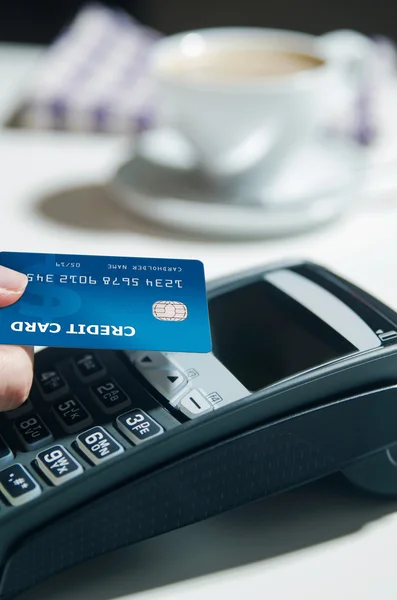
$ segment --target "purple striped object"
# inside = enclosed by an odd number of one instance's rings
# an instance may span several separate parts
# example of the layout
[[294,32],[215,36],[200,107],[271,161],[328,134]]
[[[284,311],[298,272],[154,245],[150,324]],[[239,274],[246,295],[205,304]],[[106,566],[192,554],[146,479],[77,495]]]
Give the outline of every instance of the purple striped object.
[[153,84],[147,72],[147,59],[153,43],[161,36],[156,32],[141,25],[122,10],[108,8],[98,4],[91,4],[82,9],[73,22],[49,48],[26,92],[19,121],[22,126],[37,129],[60,129],[89,132],[134,133],[153,125]]

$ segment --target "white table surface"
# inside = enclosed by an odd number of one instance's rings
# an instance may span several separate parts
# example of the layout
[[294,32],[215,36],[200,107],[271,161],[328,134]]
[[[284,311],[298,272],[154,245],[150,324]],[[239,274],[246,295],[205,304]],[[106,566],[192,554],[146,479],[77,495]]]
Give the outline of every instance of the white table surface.
[[[228,597],[267,598],[274,600],[395,599],[397,595],[395,572],[397,545],[397,502],[361,497],[336,477],[232,512],[91,561],[53,578],[21,596],[19,600],[113,600],[117,598],[140,600],[168,600]],[[370,201],[343,220],[321,231],[286,240],[255,242],[211,242],[168,233],[148,226],[117,208],[103,191],[102,186],[120,163],[131,151],[131,141],[119,138],[65,134],[25,132],[3,129],[0,134],[0,248],[6,250],[178,257],[193,257],[203,260],[208,278],[288,257],[304,257],[325,264],[397,308],[397,191]],[[5,120],[34,66],[40,49],[0,46],[0,119]]]

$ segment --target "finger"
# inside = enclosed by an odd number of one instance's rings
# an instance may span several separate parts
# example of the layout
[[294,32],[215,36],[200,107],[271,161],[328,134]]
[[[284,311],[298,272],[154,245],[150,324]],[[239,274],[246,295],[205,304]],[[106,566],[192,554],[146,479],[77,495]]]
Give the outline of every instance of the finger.
[[25,401],[29,394],[32,383],[33,373],[33,348],[29,347],[11,346],[0,346],[0,411],[5,411],[15,409]]
[[26,287],[28,281],[26,275],[16,271],[0,265],[0,307],[5,307],[17,301],[23,293]]

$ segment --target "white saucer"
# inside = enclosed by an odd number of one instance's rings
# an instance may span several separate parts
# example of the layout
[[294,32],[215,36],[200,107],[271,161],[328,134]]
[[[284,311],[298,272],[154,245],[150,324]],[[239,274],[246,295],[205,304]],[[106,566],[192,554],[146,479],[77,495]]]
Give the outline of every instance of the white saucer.
[[118,169],[108,188],[114,200],[128,210],[162,226],[207,236],[242,238],[282,236],[307,230],[324,224],[342,215],[351,207],[359,191],[365,153],[353,143],[341,138],[323,139],[306,145],[285,164],[282,173],[271,187],[256,194],[247,190],[245,198],[210,182],[198,170],[193,154],[177,134],[169,130],[153,130],[144,134],[140,139],[135,155]]

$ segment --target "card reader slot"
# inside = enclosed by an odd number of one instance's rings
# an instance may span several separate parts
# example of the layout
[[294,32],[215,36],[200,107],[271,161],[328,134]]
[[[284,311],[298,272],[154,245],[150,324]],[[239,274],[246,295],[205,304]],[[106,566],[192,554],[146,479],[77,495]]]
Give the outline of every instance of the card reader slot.
[[[394,312],[373,297],[357,287],[334,274],[327,271],[316,265],[306,264],[304,265],[291,267],[291,270],[307,278],[316,283],[333,294],[347,305],[369,325],[374,332],[381,330],[385,332],[397,330],[396,316]],[[397,342],[397,337],[393,336],[389,341]],[[381,341],[385,344],[385,339]]]

